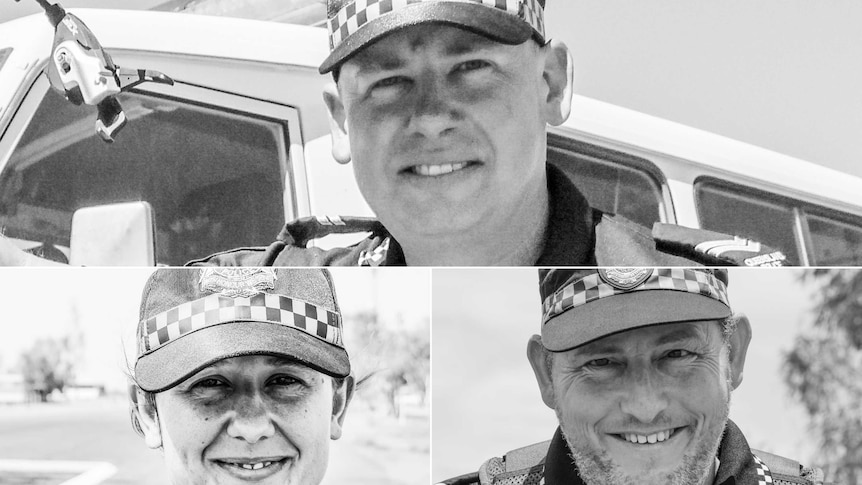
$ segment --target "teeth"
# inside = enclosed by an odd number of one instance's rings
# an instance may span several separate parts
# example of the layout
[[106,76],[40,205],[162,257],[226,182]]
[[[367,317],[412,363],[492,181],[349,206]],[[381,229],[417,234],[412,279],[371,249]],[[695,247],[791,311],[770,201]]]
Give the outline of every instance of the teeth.
[[418,165],[413,167],[413,172],[420,175],[427,176],[436,176],[448,174],[458,170],[460,170],[467,166],[467,162],[462,162],[462,163],[436,165]]
[[658,442],[662,442],[670,438],[673,433],[673,428],[649,435],[643,435],[632,433],[620,434],[621,438],[632,443],[642,444],[647,443],[653,444]]
[[273,462],[268,461],[264,462],[260,462],[251,464],[249,463],[232,463],[234,465],[247,470],[258,470],[270,466]]

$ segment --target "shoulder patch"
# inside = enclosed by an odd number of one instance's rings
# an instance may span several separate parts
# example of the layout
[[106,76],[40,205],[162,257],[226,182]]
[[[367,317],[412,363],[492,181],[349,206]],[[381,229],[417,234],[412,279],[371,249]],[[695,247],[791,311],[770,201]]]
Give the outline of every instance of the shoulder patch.
[[704,230],[663,223],[655,223],[653,227],[653,236],[658,248],[669,252],[697,259],[708,265],[728,266],[727,265],[756,267],[787,266],[793,264],[783,252],[756,241],[740,237]]
[[320,216],[311,216],[297,219],[286,224],[277,238],[286,244],[299,247],[306,247],[309,241],[332,234],[345,234],[367,232],[375,234],[383,234],[387,232],[384,227],[376,218],[358,217]]

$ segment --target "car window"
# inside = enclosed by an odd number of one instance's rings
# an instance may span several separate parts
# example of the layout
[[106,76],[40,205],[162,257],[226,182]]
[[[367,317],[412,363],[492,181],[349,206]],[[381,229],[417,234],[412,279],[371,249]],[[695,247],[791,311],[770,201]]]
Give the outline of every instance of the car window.
[[837,265],[844,266],[857,266],[862,265],[862,226],[841,221],[833,218],[812,214],[805,214],[812,249],[810,265],[829,266]]
[[794,234],[795,216],[792,208],[770,200],[765,197],[732,190],[724,186],[706,183],[695,184],[697,212],[701,228],[748,238],[768,245],[778,249],[794,261],[799,261],[799,254],[796,245],[796,238]]
[[[840,212],[808,202],[781,196],[773,193],[703,176],[694,183],[698,219],[702,228],[750,238],[779,249],[795,261],[812,265],[856,265],[862,261],[862,218]],[[804,252],[805,259],[799,257]]]
[[630,155],[603,149],[554,134],[548,136],[548,162],[560,168],[587,199],[591,206],[607,213],[622,215],[634,222],[651,229],[654,222],[663,220],[664,205],[662,201],[662,192],[660,183],[654,175],[659,169],[650,170],[654,165],[647,161]]
[[155,210],[157,258],[158,263],[176,265],[225,249],[270,243],[284,222],[283,182],[285,174],[284,147],[288,146],[286,127],[280,123],[192,103],[135,93],[125,93],[119,97],[129,121],[113,144],[105,144],[94,132],[95,108],[74,106],[50,89],[26,129],[0,176],[0,225],[10,237],[68,248],[73,211],[79,208],[109,203],[141,200],[149,202]]

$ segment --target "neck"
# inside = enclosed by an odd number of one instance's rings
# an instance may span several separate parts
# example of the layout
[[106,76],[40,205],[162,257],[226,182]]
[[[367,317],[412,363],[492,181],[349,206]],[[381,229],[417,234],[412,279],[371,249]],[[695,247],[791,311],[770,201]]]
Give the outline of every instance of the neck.
[[537,194],[526,199],[530,203],[522,203],[515,213],[509,213],[495,219],[489,218],[492,222],[467,233],[451,233],[438,237],[422,237],[414,238],[395,235],[403,250],[407,264],[413,266],[532,266],[539,258],[543,249],[549,214],[548,192],[546,183],[542,183]]

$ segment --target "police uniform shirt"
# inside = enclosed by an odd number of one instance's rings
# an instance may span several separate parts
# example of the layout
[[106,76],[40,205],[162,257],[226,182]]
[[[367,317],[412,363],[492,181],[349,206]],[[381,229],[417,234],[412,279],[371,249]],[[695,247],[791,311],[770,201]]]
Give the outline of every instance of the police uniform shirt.
[[[713,485],[762,485],[775,483],[788,484],[813,484],[822,479],[818,477],[813,480],[806,478],[813,475],[818,475],[819,471],[801,468],[796,462],[759,451],[752,452],[742,433],[732,421],[728,421],[718,451],[718,467]],[[473,473],[441,482],[441,485],[490,485],[507,483],[557,485],[585,485],[572,461],[567,446],[559,428],[548,445],[546,442],[547,455],[533,465],[514,470],[511,466],[507,468],[505,460],[495,458],[486,462],[478,473]],[[769,461],[780,464],[781,470],[772,470],[759,455],[769,456]]]
[[[550,209],[543,250],[535,266],[681,266],[782,265],[786,262],[782,253],[759,243],[718,233],[656,222],[652,232],[622,217],[608,214],[590,207],[586,199],[563,173],[551,164],[547,168]],[[188,263],[194,265],[237,266],[386,266],[406,264],[401,248],[380,222],[373,218],[306,217],[286,224],[275,242],[266,247],[236,249],[219,253]],[[326,250],[307,246],[311,240],[332,234],[371,233],[367,238],[349,247]]]

